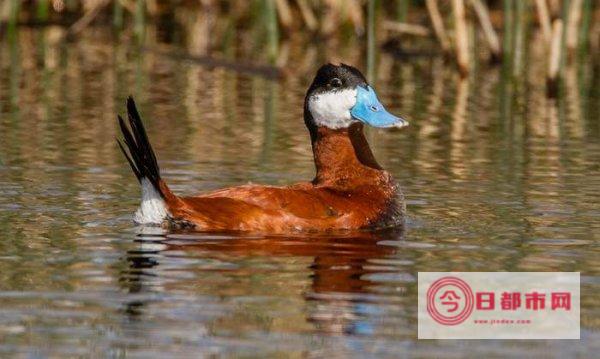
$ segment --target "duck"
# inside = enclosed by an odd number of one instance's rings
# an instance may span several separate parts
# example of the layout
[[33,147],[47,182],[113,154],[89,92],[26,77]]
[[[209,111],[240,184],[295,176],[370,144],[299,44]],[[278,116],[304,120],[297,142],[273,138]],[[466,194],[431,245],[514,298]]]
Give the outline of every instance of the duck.
[[191,196],[182,196],[174,193],[161,176],[156,155],[151,145],[134,100],[130,95],[126,102],[128,123],[118,114],[118,121],[123,137],[117,143],[141,186],[141,202],[132,219],[138,225],[206,232],[236,231],[275,234],[303,232],[332,232],[354,230],[373,230],[403,226],[406,210],[403,193],[392,175],[378,164],[364,134],[364,126],[380,128],[403,128],[409,124],[405,119],[391,114],[384,107],[362,73],[352,65],[328,63],[320,67],[306,93],[304,103],[304,121],[309,133],[316,171],[315,177],[311,180],[284,186],[249,184],[215,190]]

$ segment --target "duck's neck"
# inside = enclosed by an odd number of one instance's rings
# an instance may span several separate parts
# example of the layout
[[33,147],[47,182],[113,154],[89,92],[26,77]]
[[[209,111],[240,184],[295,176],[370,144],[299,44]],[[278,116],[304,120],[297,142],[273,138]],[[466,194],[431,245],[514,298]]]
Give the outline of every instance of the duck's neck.
[[334,130],[324,127],[315,128],[312,134],[312,143],[315,163],[317,172],[314,182],[316,184],[324,184],[339,185],[350,181],[359,182],[363,182],[371,180],[374,172],[380,172],[383,170],[376,161],[365,137],[363,131],[363,124],[356,123],[347,128]]

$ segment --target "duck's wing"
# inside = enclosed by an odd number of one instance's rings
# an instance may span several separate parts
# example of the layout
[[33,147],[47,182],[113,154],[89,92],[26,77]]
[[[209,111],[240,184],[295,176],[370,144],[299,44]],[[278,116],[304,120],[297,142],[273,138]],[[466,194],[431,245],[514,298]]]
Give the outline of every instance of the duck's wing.
[[340,196],[317,189],[308,184],[288,187],[278,187],[249,185],[224,189],[193,197],[180,197],[177,205],[169,209],[174,217],[194,223],[199,229],[214,230],[265,230],[274,231],[301,230],[305,229],[332,226],[335,221],[343,220],[344,216],[350,209],[350,204]]

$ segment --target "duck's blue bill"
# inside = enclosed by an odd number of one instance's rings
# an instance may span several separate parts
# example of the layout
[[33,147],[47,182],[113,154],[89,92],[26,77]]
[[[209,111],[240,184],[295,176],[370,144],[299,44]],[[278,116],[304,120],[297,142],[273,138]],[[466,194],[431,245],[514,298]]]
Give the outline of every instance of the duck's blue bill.
[[409,125],[407,121],[401,118],[395,116],[386,111],[382,104],[379,101],[374,90],[370,86],[364,87],[359,85],[357,88],[357,94],[356,103],[351,110],[351,115],[356,119],[373,127],[386,128],[394,127],[399,128]]

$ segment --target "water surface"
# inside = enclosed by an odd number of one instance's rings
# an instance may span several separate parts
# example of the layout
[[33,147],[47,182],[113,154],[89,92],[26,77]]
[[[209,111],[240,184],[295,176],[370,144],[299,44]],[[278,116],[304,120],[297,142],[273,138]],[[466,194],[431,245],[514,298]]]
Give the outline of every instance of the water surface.
[[[96,32],[66,46],[51,41],[53,28],[19,31],[17,38],[0,44],[0,355],[47,356],[187,356],[205,354],[268,356],[286,353],[296,356],[371,356],[460,357],[464,355],[589,357],[600,349],[600,248],[600,134],[598,65],[585,62],[568,70],[558,100],[545,98],[542,68],[529,67],[520,78],[508,70],[481,65],[471,80],[460,80],[452,68],[438,57],[396,60],[382,53],[375,85],[388,109],[409,119],[411,126],[400,132],[369,131],[368,136],[379,162],[399,180],[407,198],[409,218],[404,230],[331,236],[266,237],[258,235],[167,233],[134,228],[130,218],[139,200],[139,186],[116,145],[116,113],[124,113],[124,98],[135,95],[166,180],[177,193],[191,193],[249,182],[282,185],[312,178],[314,173],[309,139],[302,120],[303,95],[314,71],[334,51],[291,45],[289,65],[292,74],[278,80],[213,68],[140,49]],[[581,341],[417,341],[416,336],[416,278],[419,271],[580,271],[582,280]],[[335,55],[362,67],[361,52],[351,50]]]

